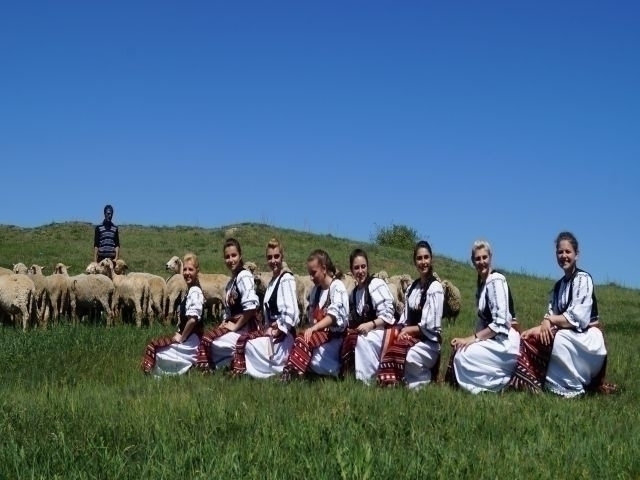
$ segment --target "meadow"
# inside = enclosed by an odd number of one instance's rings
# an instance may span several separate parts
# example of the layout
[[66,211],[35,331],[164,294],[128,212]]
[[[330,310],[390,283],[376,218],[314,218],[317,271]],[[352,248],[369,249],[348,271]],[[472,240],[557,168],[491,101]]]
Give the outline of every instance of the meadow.
[[[156,380],[142,375],[139,364],[147,339],[173,331],[171,326],[136,327],[125,323],[108,329],[102,324],[70,325],[67,321],[25,332],[7,325],[0,327],[0,479],[295,478],[481,478],[591,478],[640,479],[640,423],[637,376],[640,308],[640,291],[612,285],[595,286],[609,350],[608,379],[620,386],[619,394],[566,400],[547,394],[504,393],[473,396],[438,383],[416,391],[368,387],[353,380],[319,380],[282,384],[276,380],[230,379],[222,372]],[[325,248],[340,268],[346,269],[350,249],[363,245],[369,252],[372,271],[384,269],[390,274],[414,273],[409,250],[370,245],[339,238],[253,224],[239,224],[234,235],[242,242],[244,258],[264,267],[264,245],[272,235],[284,241],[286,259],[292,269],[303,275],[305,258],[312,248]],[[122,255],[133,270],[164,275],[164,263],[172,256],[196,251],[204,272],[224,272],[221,248],[226,228],[152,227],[121,225]],[[16,262],[51,266],[60,261],[70,265],[70,274],[80,273],[91,259],[93,227],[85,223],[63,223],[27,229],[0,225],[0,265],[9,268]],[[471,265],[436,256],[435,270],[460,288],[463,296],[462,312],[454,325],[445,325],[442,374],[450,353],[449,339],[473,330],[475,275]],[[526,327],[539,323],[554,280],[507,272],[520,322]]]

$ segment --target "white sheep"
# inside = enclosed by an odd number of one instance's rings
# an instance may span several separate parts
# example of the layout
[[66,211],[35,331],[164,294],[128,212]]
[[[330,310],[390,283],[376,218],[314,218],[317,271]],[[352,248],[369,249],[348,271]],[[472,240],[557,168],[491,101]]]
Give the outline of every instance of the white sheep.
[[19,263],[13,265],[13,270],[12,270],[14,274],[22,274],[26,275],[28,271],[27,266],[23,263],[19,262]]
[[127,276],[133,278],[140,276],[144,278],[148,281],[150,290],[149,299],[149,307],[150,311],[146,312],[148,316],[152,312],[153,316],[164,323],[165,319],[164,306],[166,291],[166,282],[162,277],[146,272],[129,272],[129,267],[123,259],[117,259],[113,268],[115,273]]
[[14,272],[10,269],[4,268],[5,267],[0,267],[0,275],[5,275],[13,273]]
[[[119,274],[114,271],[114,265],[111,259],[104,259],[100,262],[101,267],[105,269],[107,277],[111,279],[115,288],[113,304],[114,308],[123,316],[130,312],[137,327],[141,327],[143,318],[147,316],[150,293],[150,288],[148,280],[144,276]],[[97,277],[102,275],[90,275]]]
[[[225,288],[231,277],[227,275],[215,273],[211,274],[199,272],[198,278],[205,300],[205,308],[209,317],[213,317],[213,308],[218,308],[223,304],[225,296]],[[182,276],[183,261],[177,256],[173,256],[165,265],[166,269]],[[169,292],[168,295],[174,297],[174,292]],[[169,297],[169,302],[176,301]],[[170,284],[168,279],[167,284]],[[173,303],[168,304],[173,306]]]
[[401,294],[401,290],[397,283],[391,281],[389,275],[384,269],[373,275],[373,276],[381,279],[385,281],[393,299],[394,311],[395,318],[399,318],[402,313],[404,307],[404,303],[401,298],[405,295]]
[[97,262],[93,262],[93,261],[86,267],[85,272],[87,274],[104,274],[106,273],[104,268]]
[[[70,305],[70,287],[68,274],[61,274],[63,269],[66,273],[67,268],[64,264],[58,263],[54,268],[54,273],[45,277],[47,290],[51,307],[51,312],[50,316],[54,321],[58,321],[62,315],[66,315],[71,316]],[[42,268],[35,265],[31,268],[40,268],[40,273],[42,273]]]
[[36,318],[40,325],[46,325],[45,317],[48,313],[48,295],[45,284],[44,277],[41,275],[32,275],[31,269],[28,269],[24,263],[19,262],[19,263],[13,265],[13,271],[15,274],[28,275],[34,283],[35,287],[35,299],[36,311],[32,313]]
[[[254,279],[255,289],[258,296],[261,304],[263,303],[265,292],[266,294],[266,289],[273,276],[273,272],[269,271],[270,272],[259,271],[256,264],[250,261],[249,262],[245,262],[244,267],[250,271],[253,275]],[[283,270],[285,270],[285,262],[283,262]],[[286,269],[288,271],[288,265]]]
[[313,288],[314,284],[309,275],[300,276],[293,274],[296,282],[296,293],[300,315],[301,322],[306,322],[310,320],[307,317],[307,312],[309,304],[309,297],[310,293]]
[[111,326],[113,322],[113,306],[115,287],[111,279],[104,275],[100,274],[94,274],[90,275],[84,274],[69,276],[67,270],[69,267],[60,263],[56,265],[56,273],[66,277],[69,285],[70,311],[73,324],[77,323],[78,319],[82,317],[84,312],[95,312],[96,307],[101,307],[106,315],[107,326]]
[[165,264],[165,269],[170,271],[171,275],[166,280],[164,312],[167,323],[168,322],[177,321],[177,310],[178,306],[188,289],[188,287],[183,277],[182,272],[177,270],[178,266],[173,260],[179,257],[173,257],[170,261]]
[[19,315],[22,321],[23,330],[26,330],[30,320],[35,314],[35,286],[33,282],[27,275],[10,273],[8,274],[0,275],[0,310],[14,319],[15,324]]
[[400,275],[394,275],[389,278],[388,283],[396,286],[397,298],[398,306],[395,310],[401,312],[403,311],[406,300],[406,291],[414,280],[407,274]]
[[42,273],[42,267],[35,269],[36,265],[32,265],[28,270],[27,275],[31,278],[34,283],[36,291],[36,303],[38,323],[42,326],[46,326],[48,323],[51,307],[49,292],[47,286],[46,278]]

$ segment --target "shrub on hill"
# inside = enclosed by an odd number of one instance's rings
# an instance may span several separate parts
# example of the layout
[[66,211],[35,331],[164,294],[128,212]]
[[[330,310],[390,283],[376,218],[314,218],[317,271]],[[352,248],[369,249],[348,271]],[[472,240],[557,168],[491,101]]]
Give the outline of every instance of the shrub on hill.
[[373,237],[374,242],[379,245],[397,248],[413,248],[418,239],[418,232],[414,229],[405,225],[392,224],[391,226],[385,227],[377,226],[376,231]]

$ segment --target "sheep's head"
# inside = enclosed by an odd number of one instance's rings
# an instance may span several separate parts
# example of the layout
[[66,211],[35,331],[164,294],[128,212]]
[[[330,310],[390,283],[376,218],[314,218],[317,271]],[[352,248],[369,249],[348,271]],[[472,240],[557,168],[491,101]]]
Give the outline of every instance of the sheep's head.
[[253,261],[249,261],[244,263],[244,267],[249,270],[252,274],[255,274],[257,271],[257,267],[256,263],[252,262]]
[[180,264],[181,262],[179,257],[175,256],[173,256],[165,265],[165,269],[171,271],[175,273],[181,273],[180,270]]
[[29,273],[35,275],[42,275],[45,267],[34,264],[29,268]]
[[62,263],[57,263],[54,268],[54,274],[68,274],[68,269],[72,268],[69,266],[67,266]]
[[374,276],[385,281],[386,283],[387,281],[388,283],[389,277],[388,273],[384,270],[381,270]]
[[114,272],[119,275],[125,274],[129,267],[128,266],[124,260],[120,259],[117,259],[113,268],[114,268]]
[[102,270],[99,263],[97,262],[92,262],[86,267],[85,272],[87,274],[95,274],[102,273]]
[[13,272],[17,274],[27,274],[28,269],[27,268],[25,264],[21,263],[16,263],[18,264],[14,264],[13,268]]
[[407,290],[407,288],[411,285],[412,281],[411,277],[407,274],[402,274],[400,277],[400,282],[401,288],[403,292]]
[[99,268],[108,276],[110,276],[113,271],[113,263],[111,259],[107,258],[106,258],[99,262]]

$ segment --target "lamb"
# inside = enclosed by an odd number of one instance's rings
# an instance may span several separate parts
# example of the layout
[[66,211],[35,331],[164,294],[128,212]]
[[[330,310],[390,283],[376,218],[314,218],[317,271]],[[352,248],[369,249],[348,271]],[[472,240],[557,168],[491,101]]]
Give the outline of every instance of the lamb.
[[[208,274],[200,272],[198,276],[200,285],[205,298],[205,308],[209,317],[213,317],[213,310],[214,306],[219,306],[223,304],[225,296],[225,288],[231,277],[223,274]],[[165,268],[181,276],[183,264],[181,258],[174,256],[165,264]],[[184,292],[186,292],[186,283]]]
[[1,311],[16,319],[16,316],[20,316],[22,321],[23,330],[26,331],[29,323],[36,310],[35,301],[35,286],[33,282],[27,275],[10,273],[8,274],[0,275],[0,311]]
[[[107,278],[110,278],[113,283],[114,287],[113,307],[122,313],[128,311],[132,313],[134,321],[137,327],[141,327],[143,318],[147,316],[150,293],[150,288],[148,280],[145,277],[137,275],[127,275],[119,274],[114,271],[114,265],[111,259],[106,258],[100,262],[101,267],[105,269]],[[100,277],[104,275],[96,274],[88,277]]]
[[88,310],[95,311],[96,307],[101,307],[106,315],[107,326],[111,326],[113,322],[113,306],[115,287],[111,279],[102,274],[93,274],[91,275],[81,274],[70,277],[67,271],[69,267],[60,263],[56,265],[56,273],[62,275],[67,278],[69,287],[70,311],[73,324],[77,324],[78,319],[82,317],[82,313]]
[[164,313],[164,306],[166,291],[166,281],[161,277],[150,273],[142,272],[136,272],[128,273],[129,268],[125,261],[121,259],[115,261],[114,272],[120,275],[126,275],[133,278],[133,277],[140,276],[147,279],[150,288],[149,303],[149,308],[152,311],[155,318],[164,322],[165,318]]

